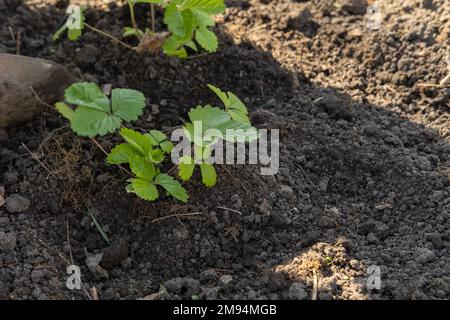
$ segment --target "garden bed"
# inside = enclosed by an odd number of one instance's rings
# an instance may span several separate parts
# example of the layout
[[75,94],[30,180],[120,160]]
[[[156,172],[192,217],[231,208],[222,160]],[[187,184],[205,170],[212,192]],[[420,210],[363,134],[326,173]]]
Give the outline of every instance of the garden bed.
[[[31,202],[29,211],[13,214],[0,207],[0,274],[0,299],[88,299],[86,292],[66,289],[66,267],[72,255],[75,264],[80,265],[85,287],[95,288],[100,299],[137,299],[159,292],[162,284],[172,298],[269,299],[312,298],[315,290],[314,279],[318,279],[317,299],[448,299],[450,295],[450,190],[450,136],[449,107],[450,89],[420,86],[438,82],[447,74],[446,57],[450,52],[450,6],[447,0],[434,0],[431,8],[420,1],[383,5],[384,18],[380,31],[367,30],[365,17],[329,1],[227,1],[228,7],[214,30],[219,36],[219,51],[182,60],[161,55],[140,55],[88,31],[78,42],[52,41],[51,37],[64,13],[66,3],[42,0],[0,0],[0,52],[15,53],[49,59],[64,65],[81,80],[141,90],[149,101],[143,117],[131,125],[136,128],[171,130],[186,121],[189,108],[219,101],[206,86],[207,82],[240,96],[248,107],[253,124],[259,128],[280,129],[280,170],[276,176],[261,176],[258,165],[218,166],[219,184],[210,190],[194,180],[185,185],[191,197],[186,205],[167,197],[150,204],[124,192],[125,177],[117,167],[106,165],[103,153],[88,140],[74,136],[64,119],[50,110],[30,123],[7,131],[9,138],[0,141],[0,182],[7,194],[20,194]],[[130,23],[127,7],[104,5],[86,10],[88,23],[120,36],[122,27]],[[92,254],[103,252],[107,276],[90,272],[85,263],[86,251]],[[366,269],[373,264],[381,268],[382,290],[368,291]],[[92,223],[87,210],[93,212],[114,245],[108,246]],[[121,140],[117,134],[98,139],[106,150]],[[161,13],[157,12],[157,28],[162,28]],[[138,15],[145,17],[145,11],[138,8]],[[39,161],[29,155],[36,151]]]

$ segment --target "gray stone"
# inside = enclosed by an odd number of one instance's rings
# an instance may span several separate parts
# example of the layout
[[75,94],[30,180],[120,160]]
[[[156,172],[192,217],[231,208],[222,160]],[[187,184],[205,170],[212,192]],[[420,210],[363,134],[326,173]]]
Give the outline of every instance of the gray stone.
[[421,6],[426,9],[430,9],[429,10],[433,9],[434,5],[433,0],[422,0],[421,2]]
[[299,282],[295,282],[290,286],[288,294],[290,300],[303,300],[307,299],[308,295],[306,288],[304,284]]
[[139,300],[168,300],[170,299],[170,295],[167,292],[163,291],[159,291],[161,292],[150,294]]
[[426,235],[426,239],[431,242],[436,249],[441,249],[444,247],[444,243],[440,234],[436,232],[437,233],[427,234]]
[[15,249],[16,248],[17,240],[16,235],[13,233],[6,233],[2,231],[0,231],[0,251],[11,251]]
[[341,9],[340,10],[354,15],[362,15],[366,13],[367,9],[367,1],[365,0],[341,0],[337,2],[337,6]]
[[4,128],[24,122],[28,121],[34,116],[45,110],[45,106],[37,99],[33,89],[41,100],[48,104],[52,104],[61,98],[65,89],[74,81],[73,76],[63,67],[53,62],[47,60],[16,55],[6,54],[0,54],[0,128]]
[[216,271],[212,269],[208,269],[210,270],[206,270],[200,273],[199,278],[200,282],[213,282],[218,280],[218,275]]
[[367,236],[367,240],[369,244],[376,244],[379,240],[375,233],[370,232]]
[[272,291],[278,291],[284,289],[287,285],[287,281],[283,273],[277,272],[270,272],[268,275],[268,288]]
[[167,290],[169,292],[174,293],[176,294],[180,292],[183,284],[183,279],[181,278],[173,278],[175,279],[171,279],[165,282],[164,286]]
[[21,213],[27,211],[30,206],[30,200],[27,199],[18,194],[12,194],[12,195],[6,198],[6,202],[5,206],[6,210],[10,213]]
[[233,194],[231,198],[232,206],[233,208],[238,210],[241,209],[242,205],[242,201],[239,195],[238,194],[234,194],[234,196]]
[[31,278],[34,283],[38,283],[41,279],[45,278],[45,274],[42,270],[38,269],[36,269],[31,272]]
[[216,287],[208,288],[210,287],[206,287],[202,288],[202,292],[201,295],[202,299],[209,300],[217,300],[218,297],[218,293],[220,289],[220,287]]
[[233,279],[234,278],[230,275],[225,275],[221,276],[219,280],[219,284],[222,286],[226,286],[230,285]]
[[436,258],[436,257],[435,253],[431,250],[427,248],[418,248],[417,251],[417,258],[418,262],[422,263],[426,263],[433,262]]
[[272,205],[270,203],[267,199],[263,199],[259,207],[259,209],[260,213],[268,215],[270,215],[272,209]]
[[284,198],[289,199],[293,199],[294,195],[294,191],[293,190],[290,186],[286,185],[281,185],[279,188],[279,192]]
[[[103,268],[110,269],[114,267],[119,266],[128,256],[128,246],[126,241],[120,240],[107,247],[104,251],[102,259],[100,263]],[[103,228],[106,233],[105,227]]]
[[312,18],[312,15],[310,11],[306,8],[303,9],[298,12],[293,12],[290,14],[287,22],[288,26],[295,29],[300,30],[304,29],[310,22]]
[[4,183],[8,185],[10,185],[16,183],[19,179],[18,174],[15,172],[10,172],[8,171],[3,174]]

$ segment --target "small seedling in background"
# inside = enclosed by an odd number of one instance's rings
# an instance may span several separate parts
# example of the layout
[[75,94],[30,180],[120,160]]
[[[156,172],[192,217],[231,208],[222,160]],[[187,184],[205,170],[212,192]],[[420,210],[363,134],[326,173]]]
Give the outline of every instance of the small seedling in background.
[[[96,28],[86,23],[82,7],[74,5],[70,6],[67,11],[68,18],[53,36],[55,41],[66,31],[69,40],[76,40],[81,36],[83,29],[87,28],[109,38],[114,41],[128,48],[139,52],[146,51],[153,52],[162,51],[168,55],[182,58],[186,58],[188,55],[187,47],[194,51],[198,51],[197,43],[202,48],[208,52],[215,52],[218,47],[218,40],[216,35],[209,29],[215,25],[214,15],[223,13],[225,10],[224,0],[172,0],[168,1],[160,0],[128,0],[132,25],[123,29],[123,37],[134,37],[138,38],[140,42],[138,46],[133,47],[123,42],[114,36]],[[143,3],[150,4],[151,18],[152,28],[140,29],[137,23],[135,13],[135,5]],[[165,31],[157,33],[155,30],[155,14],[154,7],[156,4],[164,9],[164,21],[170,33]],[[149,47],[148,43],[152,43]]]
[[70,5],[66,12],[66,19],[61,26],[53,35],[53,40],[58,40],[67,30],[67,38],[72,41],[76,40],[81,36],[84,29],[87,28],[103,36],[108,38],[113,41],[129,49],[134,50],[134,48],[116,37],[106,32],[96,28],[86,23],[84,13],[84,7],[76,5]]

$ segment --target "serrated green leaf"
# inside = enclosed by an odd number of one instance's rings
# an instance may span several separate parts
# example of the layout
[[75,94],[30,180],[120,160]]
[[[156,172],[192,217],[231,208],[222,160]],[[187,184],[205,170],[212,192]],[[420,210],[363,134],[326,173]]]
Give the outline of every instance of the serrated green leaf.
[[218,40],[215,34],[211,31],[205,27],[200,27],[200,28],[196,30],[195,34],[196,40],[203,48],[209,52],[214,52],[217,50],[218,46]]
[[178,169],[179,169],[178,173],[180,178],[184,181],[188,181],[192,176],[195,168],[195,164],[193,160],[190,156],[184,156],[179,159]]
[[221,90],[218,88],[210,84],[207,84],[207,85],[220,99],[223,103],[226,109],[227,108],[228,108],[230,104],[230,101],[226,93]]
[[205,186],[210,187],[214,186],[217,182],[217,174],[215,169],[211,164],[205,163],[201,163],[200,166],[202,178],[202,181]]
[[[98,123],[94,123],[93,125],[99,135],[104,135],[108,133],[112,133],[116,131],[120,127],[121,123],[121,119],[118,117],[114,115],[105,115]],[[78,106],[77,110],[80,108]]]
[[224,104],[226,110],[230,115],[232,119],[246,123],[250,123],[248,116],[248,112],[246,107],[242,101],[235,95],[231,92],[226,93],[222,91],[218,88],[209,84],[208,86],[221,100]]
[[154,176],[155,178],[156,171],[154,164],[138,156],[132,156],[129,160],[130,168],[134,175],[135,174],[137,177],[142,178],[148,180],[153,180]]
[[157,130],[150,130],[146,135],[149,137],[151,142],[153,146],[157,146],[162,142],[167,140],[167,136],[162,132]]
[[183,48],[185,41],[174,35],[172,35],[164,41],[163,45],[163,49],[164,53],[170,56],[176,56],[182,59],[187,57],[187,52],[185,48]]
[[238,142],[251,141],[257,139],[258,131],[248,123],[240,121],[234,120],[230,120],[229,122],[223,125],[223,127],[219,127],[218,129],[225,132],[223,139],[229,141],[234,142]]
[[182,38],[191,38],[192,30],[193,32],[194,16],[190,10],[180,10],[176,4],[177,3],[170,3],[166,8],[164,14],[164,22],[168,27],[169,31],[178,36]]
[[[103,135],[107,133],[113,132],[120,127],[122,121],[129,121],[136,120],[142,112],[145,105],[145,98],[143,94],[138,91],[129,89],[112,89],[112,105],[107,97],[96,84],[92,83],[80,82],[82,83],[75,83],[65,90],[65,98],[66,102],[79,106],[74,110],[74,115],[70,119],[72,127],[76,133],[82,136],[88,136]],[[67,109],[61,106],[61,108]]]
[[146,157],[152,148],[152,144],[149,138],[149,137],[134,130],[127,128],[122,128],[120,131],[120,135],[137,151],[138,151],[141,157]]
[[125,121],[132,121],[137,120],[142,113],[145,106],[145,96],[140,92],[136,90],[128,89],[113,89],[111,95],[111,106],[113,114],[119,117]]
[[202,148],[202,159],[210,159],[212,154],[212,148],[209,146],[207,146]]
[[157,189],[155,185],[150,181],[145,179],[139,178],[135,178],[131,180],[131,187],[133,188],[127,188],[127,191],[135,193],[138,197],[144,200],[151,201],[152,201],[156,200],[159,196],[159,194]]
[[68,39],[72,41],[74,41],[78,39],[82,34],[82,30],[80,29],[74,29],[68,28]]
[[220,125],[229,121],[231,117],[224,111],[219,108],[215,107],[211,107],[212,106],[208,105],[204,106],[198,106],[195,108],[190,110],[188,114],[191,121],[193,124],[196,120],[202,123],[202,128],[203,132],[211,128],[216,128]]
[[205,27],[215,26],[215,21],[210,15],[210,14],[202,10],[198,9],[191,9],[195,19],[198,26]]
[[74,115],[71,121],[71,127],[74,132],[81,136],[93,137],[97,135],[104,135],[108,133],[112,133],[119,128],[121,123],[121,119],[113,115],[109,115],[102,111],[84,106],[80,106],[74,111]]
[[110,112],[110,104],[109,100],[103,93],[99,87],[93,83],[81,82],[70,85],[65,91],[65,101],[71,104],[83,106],[102,111],[108,113]]
[[74,115],[74,110],[72,109],[67,105],[65,103],[57,102],[55,105],[55,107],[60,114],[70,121],[73,119]]
[[246,107],[244,103],[235,95],[231,92],[228,92],[228,96],[230,103],[229,107],[230,109],[234,109],[244,114],[248,114],[247,108]]
[[[236,131],[231,133],[226,130],[243,130],[244,133],[249,130],[253,130],[254,129],[249,123],[233,120],[229,114],[220,108],[214,107],[208,105],[204,107],[199,106],[189,112],[189,117],[192,122],[187,124],[183,127],[187,133],[187,137],[196,144],[200,144],[199,140],[203,140],[201,145],[207,146],[216,142],[215,137],[230,141],[235,141],[238,136],[242,136],[242,132]],[[214,129],[220,131],[220,135],[216,136],[207,130]],[[200,122],[202,126],[201,131],[199,127],[196,131],[194,128],[195,122]],[[208,137],[205,136],[208,133]]]
[[188,41],[190,42],[186,42],[184,45],[190,48],[194,51],[198,51],[197,45],[196,45],[194,41]]
[[130,158],[137,155],[136,151],[131,145],[124,143],[123,143],[114,147],[108,155],[107,158],[107,162],[110,164],[115,164],[128,163]]
[[173,144],[168,140],[167,136],[163,132],[156,130],[151,130],[144,136],[147,136],[150,140],[153,146],[157,146],[161,148],[161,150],[165,152],[165,153],[169,153],[171,152],[173,148]]
[[226,112],[228,112],[233,120],[240,121],[240,122],[249,123],[250,121],[247,115],[246,114],[241,112],[234,109],[230,109]]
[[69,40],[77,40],[81,35],[84,28],[84,21],[85,19],[82,7],[73,5],[70,7],[72,11],[68,12],[67,19],[61,27],[57,30],[53,36],[53,40],[56,40],[60,38],[61,34],[67,30],[67,36]]
[[225,7],[224,0],[184,0],[180,5],[181,8],[186,9],[197,9],[202,10],[210,14],[217,14],[221,13],[225,11]]
[[155,177],[154,183],[159,185],[165,189],[170,195],[179,200],[183,202],[187,202],[188,198],[188,195],[186,191],[177,180],[176,180],[172,177],[166,174],[159,174],[159,175]]
[[172,142],[168,141],[163,141],[165,142],[160,143],[160,146],[162,150],[166,153],[171,153],[173,149],[173,145]]
[[93,137],[98,133],[93,124],[98,123],[105,117],[105,113],[97,110],[85,107],[78,107],[74,112],[74,116],[70,122],[70,126],[73,131],[77,134],[81,136],[88,137]]
[[161,163],[163,160],[164,162],[165,156],[164,151],[160,149],[154,149],[149,152],[148,157],[152,162],[157,163]]
[[[191,123],[187,123],[183,127],[187,135],[187,138],[193,142],[198,146],[208,145],[216,142],[218,136],[213,136],[209,130],[212,129],[216,129],[220,125],[230,120],[230,116],[224,111],[218,108],[212,107],[208,105],[204,107],[198,105],[197,108],[189,110],[189,118],[191,119]],[[225,133],[223,132],[218,133],[219,137]],[[206,133],[208,133],[208,137],[206,137]]]
[[243,102],[235,95],[231,92],[228,92],[228,96],[230,103],[227,112],[231,115],[232,119],[243,122],[247,123],[251,123],[250,122],[247,109]]

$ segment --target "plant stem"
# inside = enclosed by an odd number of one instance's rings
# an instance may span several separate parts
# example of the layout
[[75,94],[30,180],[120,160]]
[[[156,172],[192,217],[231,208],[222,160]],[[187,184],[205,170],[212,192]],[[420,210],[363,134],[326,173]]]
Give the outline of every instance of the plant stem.
[[151,8],[151,24],[152,32],[155,33],[155,11],[154,4],[152,3],[150,4]]
[[114,36],[101,30],[94,27],[86,23],[84,23],[85,26],[91,30],[100,34],[110,39],[131,50],[135,50],[134,47],[131,46],[124,42],[120,40]]
[[133,29],[134,28],[137,38],[139,39],[141,38],[138,27],[136,21],[135,16],[134,5],[135,4],[130,1],[128,1],[130,12],[131,19],[132,25]]
[[[107,156],[108,156],[108,152],[104,149],[96,139],[92,137],[90,137],[90,139],[103,153]],[[118,167],[127,173],[131,175],[134,175],[131,172],[119,164],[117,164]]]

